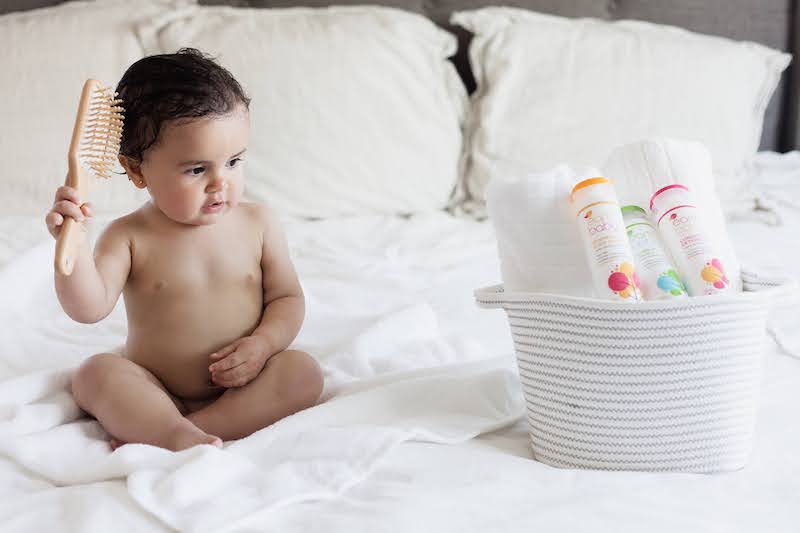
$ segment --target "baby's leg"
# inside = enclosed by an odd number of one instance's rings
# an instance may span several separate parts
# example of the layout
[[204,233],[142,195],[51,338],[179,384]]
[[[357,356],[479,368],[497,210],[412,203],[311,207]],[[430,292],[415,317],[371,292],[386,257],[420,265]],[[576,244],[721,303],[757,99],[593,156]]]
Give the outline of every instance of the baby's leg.
[[225,393],[213,403],[187,416],[195,425],[210,434],[217,435],[226,441],[245,437],[287,416],[316,404],[322,391],[323,379],[319,366],[313,358],[303,351],[287,350],[270,357],[262,370],[253,380],[241,387],[227,389]]
[[97,418],[104,429],[119,441],[150,444],[177,451],[199,444],[213,444],[221,447],[221,441],[215,436],[207,434],[184,417],[166,389],[154,375],[146,369],[119,355],[106,353],[91,356],[79,367],[72,379],[72,391],[76,402],[81,408]]

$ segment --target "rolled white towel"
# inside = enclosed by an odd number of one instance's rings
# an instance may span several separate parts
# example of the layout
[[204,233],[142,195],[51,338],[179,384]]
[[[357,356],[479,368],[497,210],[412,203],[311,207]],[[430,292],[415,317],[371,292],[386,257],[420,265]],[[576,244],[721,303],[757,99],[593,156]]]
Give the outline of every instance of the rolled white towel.
[[715,187],[710,153],[702,143],[665,138],[652,138],[622,146],[613,150],[603,166],[604,175],[614,182],[621,205],[634,204],[649,210],[649,200],[653,193],[665,186],[678,183],[687,186],[706,220],[711,237],[719,247],[728,278],[732,281],[736,290],[741,290],[740,267],[726,227],[724,214]]
[[578,172],[563,164],[545,172],[531,173],[511,164],[498,164],[497,171],[487,187],[487,212],[496,232],[503,282],[506,290],[552,293],[588,297],[596,296],[575,221],[569,210],[569,196],[572,186],[584,176],[598,173],[589,169]]

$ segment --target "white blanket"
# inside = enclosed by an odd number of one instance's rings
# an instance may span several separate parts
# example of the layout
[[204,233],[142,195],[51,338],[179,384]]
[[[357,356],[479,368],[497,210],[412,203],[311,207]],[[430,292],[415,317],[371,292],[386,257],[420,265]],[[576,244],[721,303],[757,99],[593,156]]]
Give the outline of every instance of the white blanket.
[[[0,312],[0,404],[0,454],[40,480],[55,486],[71,486],[125,479],[130,506],[140,506],[167,526],[183,531],[235,530],[236,523],[293,503],[332,498],[363,479],[396,444],[411,440],[454,444],[517,422],[522,413],[522,401],[513,370],[513,360],[507,356],[488,358],[489,352],[477,341],[458,338],[438,325],[437,313],[424,295],[429,277],[404,273],[409,258],[400,259],[403,240],[416,239],[405,231],[385,247],[383,257],[366,257],[354,247],[343,261],[347,238],[332,249],[310,224],[301,228],[297,258],[308,296],[308,319],[295,345],[319,357],[326,374],[325,402],[277,423],[221,450],[207,445],[176,453],[145,445],[127,445],[111,454],[103,429],[78,409],[68,391],[71,371],[82,358],[120,343],[125,334],[124,311],[121,303],[104,323],[89,326],[72,323],[59,308],[52,286],[52,241],[42,242],[0,271],[0,291],[4,303]],[[448,262],[460,259],[451,253],[429,253],[415,267],[447,274]],[[455,243],[464,258],[486,249],[467,250]],[[469,292],[465,291],[462,303],[473,309]],[[338,227],[345,237],[349,224],[344,220]],[[436,215],[438,222],[452,223],[445,215]],[[391,239],[391,226],[381,237]],[[402,230],[402,222],[387,219]]]
[[105,435],[96,422],[78,418],[80,414],[67,390],[69,371],[34,373],[2,383],[0,401],[5,414],[0,431],[0,453],[56,486],[91,484],[125,477],[131,499],[167,525],[181,531],[228,531],[252,515],[297,502],[333,498],[368,475],[380,459],[402,441],[414,440],[447,444],[462,442],[483,433],[509,425],[520,417],[521,403],[513,374],[504,367],[508,360],[491,360],[474,364],[443,368],[423,374],[408,373],[380,379],[375,383],[361,382],[355,391],[341,391],[334,399],[276,423],[246,439],[228,444],[222,451],[212,446],[200,446],[177,453],[146,445],[127,445],[110,454]]

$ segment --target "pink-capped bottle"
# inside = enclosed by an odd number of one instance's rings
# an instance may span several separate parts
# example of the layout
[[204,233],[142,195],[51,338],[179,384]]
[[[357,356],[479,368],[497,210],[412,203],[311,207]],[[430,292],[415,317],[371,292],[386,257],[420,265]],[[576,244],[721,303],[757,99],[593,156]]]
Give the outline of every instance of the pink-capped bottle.
[[680,184],[673,184],[660,189],[653,194],[650,200],[650,209],[660,235],[664,243],[669,250],[681,275],[690,296],[710,295],[729,292],[732,290],[730,281],[726,275],[725,266],[722,262],[718,244],[714,242],[709,231],[701,210],[697,208],[687,187]]

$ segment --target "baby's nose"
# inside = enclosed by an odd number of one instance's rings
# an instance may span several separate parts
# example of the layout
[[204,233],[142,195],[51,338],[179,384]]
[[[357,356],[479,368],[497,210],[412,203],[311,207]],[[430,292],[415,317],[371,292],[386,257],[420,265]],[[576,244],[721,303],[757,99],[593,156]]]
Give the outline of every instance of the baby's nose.
[[214,192],[223,190],[228,187],[227,181],[220,176],[216,175],[210,180],[207,186],[207,192]]

